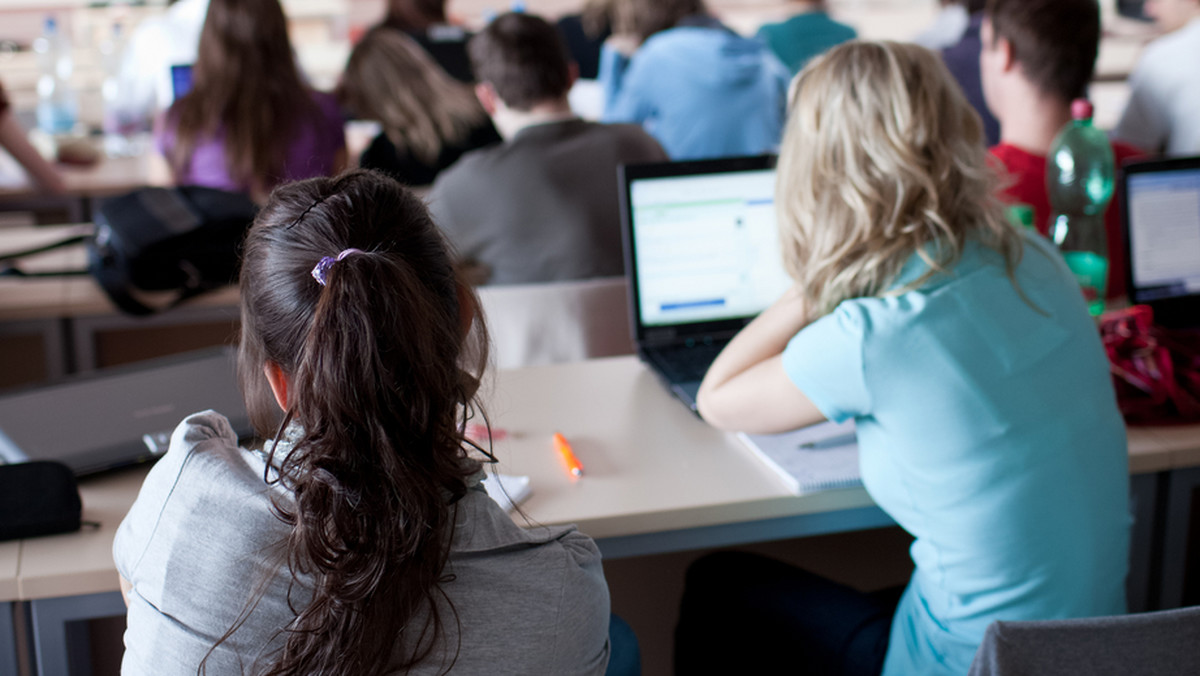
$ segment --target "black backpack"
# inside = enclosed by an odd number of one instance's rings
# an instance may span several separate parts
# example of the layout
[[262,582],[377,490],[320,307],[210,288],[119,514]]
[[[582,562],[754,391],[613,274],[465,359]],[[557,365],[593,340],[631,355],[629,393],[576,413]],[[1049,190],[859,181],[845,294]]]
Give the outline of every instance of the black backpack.
[[[128,314],[142,316],[173,307],[199,294],[226,286],[237,280],[242,242],[257,213],[257,206],[246,195],[196,186],[172,188],[145,188],[101,202],[95,214],[96,233],[89,237],[74,237],[51,245],[4,256],[1,262],[84,241],[88,251],[88,272],[92,275],[115,305]],[[154,292],[173,291],[177,294],[165,306],[153,307],[136,298],[137,291]],[[4,273],[26,275],[17,268],[8,267]],[[64,272],[50,274],[78,274],[86,271]]]

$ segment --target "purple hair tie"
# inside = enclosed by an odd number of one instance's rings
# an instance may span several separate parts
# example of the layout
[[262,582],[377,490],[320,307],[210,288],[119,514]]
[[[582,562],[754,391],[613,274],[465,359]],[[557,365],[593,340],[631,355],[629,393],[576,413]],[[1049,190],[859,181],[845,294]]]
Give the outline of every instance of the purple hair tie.
[[312,277],[322,286],[326,286],[327,282],[327,273],[334,263],[342,260],[352,254],[364,252],[356,248],[347,248],[341,252],[335,257],[329,256],[323,257],[316,265],[311,272]]

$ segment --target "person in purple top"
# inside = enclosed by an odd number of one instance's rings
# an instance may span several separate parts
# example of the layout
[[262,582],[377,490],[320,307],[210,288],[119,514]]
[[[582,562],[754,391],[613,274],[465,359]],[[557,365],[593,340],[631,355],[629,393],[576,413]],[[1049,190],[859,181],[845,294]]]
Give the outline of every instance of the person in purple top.
[[176,184],[199,185],[247,193],[260,202],[279,183],[333,174],[345,167],[346,155],[342,118],[335,97],[313,91],[305,84],[297,68],[288,36],[285,16],[278,0],[212,0],[202,32],[191,90],[166,111],[156,128],[156,146],[166,159]]

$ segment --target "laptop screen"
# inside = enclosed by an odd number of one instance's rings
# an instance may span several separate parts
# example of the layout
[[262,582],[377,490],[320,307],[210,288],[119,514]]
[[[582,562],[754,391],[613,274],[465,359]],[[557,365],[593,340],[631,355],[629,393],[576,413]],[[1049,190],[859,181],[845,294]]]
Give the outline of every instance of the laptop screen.
[[683,175],[628,177],[628,214],[630,221],[637,300],[641,324],[648,327],[667,326],[753,317],[774,302],[791,283],[783,269],[777,232],[774,201],[775,171],[759,162],[756,168],[715,172],[713,163],[689,163],[700,166],[701,173],[688,174],[685,165],[680,165]]
[[172,86],[174,99],[180,99],[192,90],[193,82],[193,66],[190,64],[177,64],[170,67]]
[[1126,178],[1127,222],[1130,254],[1131,295],[1134,302],[1156,301],[1200,294],[1200,166],[1178,167],[1147,171],[1130,170]]

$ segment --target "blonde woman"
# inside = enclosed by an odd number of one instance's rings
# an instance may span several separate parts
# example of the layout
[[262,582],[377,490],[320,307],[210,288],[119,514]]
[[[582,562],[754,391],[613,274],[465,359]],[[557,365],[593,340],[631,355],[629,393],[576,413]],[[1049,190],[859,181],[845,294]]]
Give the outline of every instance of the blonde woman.
[[430,185],[439,172],[453,163],[467,151],[500,142],[499,135],[469,86],[450,78],[416,42],[402,32],[387,28],[378,28],[369,32],[353,50],[342,78],[339,95],[344,105],[357,116],[382,122],[383,131],[363,153],[359,166],[382,170],[410,186]]
[[730,552],[700,561],[690,570],[677,637],[678,673],[777,673],[800,665],[816,674],[965,674],[989,622],[1123,613],[1129,522],[1125,437],[1099,340],[1076,282],[1046,240],[1010,228],[994,198],[994,178],[986,163],[979,120],[936,55],[917,46],[851,41],[816,59],[798,77],[778,170],[777,203],[786,266],[796,285],[732,341],[709,370],[699,394],[700,411],[708,422],[725,429],[776,433],[828,419],[857,421],[863,484],[877,503],[916,539],[910,551],[916,568],[896,607],[882,595],[867,595],[773,561]]

